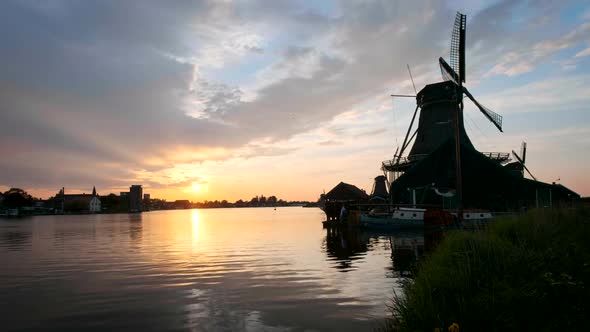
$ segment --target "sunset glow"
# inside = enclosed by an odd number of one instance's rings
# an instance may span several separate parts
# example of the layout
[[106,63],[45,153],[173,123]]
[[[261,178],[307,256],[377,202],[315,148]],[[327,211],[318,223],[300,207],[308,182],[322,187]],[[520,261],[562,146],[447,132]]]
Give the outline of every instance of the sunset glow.
[[[512,2],[370,2],[363,5],[340,1],[290,2],[278,11],[255,3],[214,2],[206,6],[152,3],[130,9],[123,20],[120,6],[98,1],[79,6],[71,4],[40,5],[35,2],[14,2],[4,8],[7,29],[0,29],[5,41],[0,66],[2,77],[0,124],[0,153],[0,180],[0,188],[21,187],[37,197],[48,198],[64,187],[70,192],[89,192],[94,185],[101,195],[126,191],[131,184],[140,184],[152,198],[199,201],[249,199],[257,195],[273,195],[286,200],[314,200],[343,180],[370,192],[373,178],[381,173],[381,162],[391,158],[397,147],[401,146],[415,106],[414,98],[390,98],[392,93],[411,94],[415,93],[406,68],[409,63],[417,90],[441,80],[437,57],[448,57],[451,23],[459,6],[468,16],[468,87],[478,100],[504,117],[504,133],[500,133],[470,104],[466,104],[465,128],[478,151],[516,151],[523,140],[528,142],[527,166],[540,181],[560,183],[584,196],[590,195],[590,181],[586,169],[590,159],[590,116],[587,84],[590,80],[590,7],[584,2],[539,4],[529,8]],[[154,30],[154,23],[167,28]]]
[[197,192],[201,190],[202,188],[202,186],[198,183],[193,183],[191,189],[193,192]]
[[296,331],[445,330],[512,329],[518,325],[541,331],[554,326],[588,326],[584,308],[584,262],[590,261],[589,230],[583,222],[590,204],[590,0],[543,1],[493,0],[159,0],[4,0],[0,2],[0,293],[4,303],[0,332],[44,330],[96,331]]

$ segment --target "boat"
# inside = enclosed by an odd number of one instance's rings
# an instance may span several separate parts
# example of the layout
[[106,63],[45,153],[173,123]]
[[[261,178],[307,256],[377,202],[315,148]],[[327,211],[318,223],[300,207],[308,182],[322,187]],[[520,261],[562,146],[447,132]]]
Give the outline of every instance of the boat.
[[427,209],[398,207],[394,209],[392,213],[385,214],[381,213],[373,213],[361,214],[360,219],[360,223],[361,227],[372,229],[392,230],[397,229],[420,228],[424,227],[424,216]]
[[[457,213],[438,209],[408,208],[410,207],[397,207],[390,213],[373,213],[361,214],[360,219],[360,227],[371,229],[386,230],[412,229],[433,228],[452,228],[457,226]],[[464,210],[462,216],[462,224],[475,225],[487,223],[494,217],[490,211],[478,210]]]
[[[484,225],[492,220],[496,216],[489,211],[481,210],[467,210],[463,212],[461,224],[465,227],[476,227],[482,225]],[[456,212],[451,213],[456,219]]]

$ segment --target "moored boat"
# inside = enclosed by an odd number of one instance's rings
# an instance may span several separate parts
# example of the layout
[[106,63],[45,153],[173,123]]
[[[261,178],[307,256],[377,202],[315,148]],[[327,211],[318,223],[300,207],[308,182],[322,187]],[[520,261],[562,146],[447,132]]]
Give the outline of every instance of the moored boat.
[[399,207],[389,214],[361,214],[360,219],[360,223],[361,227],[376,229],[396,229],[419,228],[424,227],[424,216],[426,209],[412,208],[407,208]]
[[[456,212],[450,212],[438,209],[426,209],[418,208],[396,207],[393,212],[388,214],[380,213],[375,213],[361,214],[360,219],[360,226],[364,228],[386,230],[410,229],[431,228],[448,228],[458,226],[456,222],[457,218]],[[462,215],[462,219],[463,225],[472,225],[485,223],[491,220],[493,216],[492,212],[481,210],[465,210]]]

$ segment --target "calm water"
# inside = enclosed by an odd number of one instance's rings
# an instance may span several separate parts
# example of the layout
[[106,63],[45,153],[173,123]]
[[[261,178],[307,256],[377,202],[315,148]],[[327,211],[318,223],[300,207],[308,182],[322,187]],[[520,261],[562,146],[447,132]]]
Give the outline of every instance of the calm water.
[[259,208],[159,211],[129,215],[43,216],[14,220],[0,219],[0,331],[24,330],[83,331],[109,330],[146,331],[224,331],[371,330],[387,313],[386,304],[400,284],[401,277],[424,248],[423,234],[388,235],[351,232],[329,232],[322,228],[323,211],[290,206],[286,208]]

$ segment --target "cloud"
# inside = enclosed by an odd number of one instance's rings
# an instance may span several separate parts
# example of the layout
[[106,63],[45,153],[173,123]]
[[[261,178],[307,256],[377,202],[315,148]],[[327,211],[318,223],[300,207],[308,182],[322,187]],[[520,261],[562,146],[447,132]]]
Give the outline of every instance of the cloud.
[[580,58],[582,57],[589,56],[590,54],[590,47],[587,48],[579,52],[575,55],[576,58]]
[[355,137],[373,136],[381,134],[386,132],[388,130],[385,128],[380,128],[372,130],[362,132],[355,135]]
[[[282,1],[167,3],[136,1],[100,1],[39,3],[35,1],[4,1],[0,13],[0,111],[0,154],[11,157],[0,160],[0,185],[24,184],[48,188],[59,187],[68,182],[84,188],[86,182],[99,182],[108,187],[125,187],[130,181],[140,180],[151,185],[177,185],[195,178],[207,179],[189,168],[205,163],[232,163],[247,159],[298,154],[303,148],[299,144],[282,145],[309,134],[301,143],[324,147],[350,136],[367,141],[386,132],[380,114],[391,91],[411,88],[405,64],[410,62],[418,88],[439,79],[436,58],[447,53],[455,5],[432,1],[419,1],[411,4],[383,1],[368,2],[338,1],[330,13],[307,4]],[[481,2],[470,13],[468,44],[470,75],[496,67],[495,74],[512,75],[533,69],[542,60],[585,39],[589,28],[583,25],[559,38],[544,41],[542,28],[511,24],[519,2]],[[542,3],[529,11],[523,23],[555,19],[554,4]],[[531,59],[522,40],[535,40]]]
[[326,140],[328,141],[323,141],[316,143],[320,146],[330,146],[341,145],[342,143],[342,142],[330,140]]
[[571,47],[580,42],[590,39],[590,22],[586,22],[581,24],[560,38],[544,40],[531,45],[524,43],[520,49],[509,52],[487,73],[487,76],[494,75],[516,76],[531,71],[537,64],[560,51]]
[[564,111],[566,110],[573,111],[586,109],[589,98],[587,91],[587,83],[590,79],[590,75],[586,74],[582,75],[566,75],[565,76],[549,77],[541,81],[536,81],[512,88],[508,88],[489,95],[483,96],[480,100],[486,100],[491,109],[502,110],[502,114],[552,112],[560,110]]

